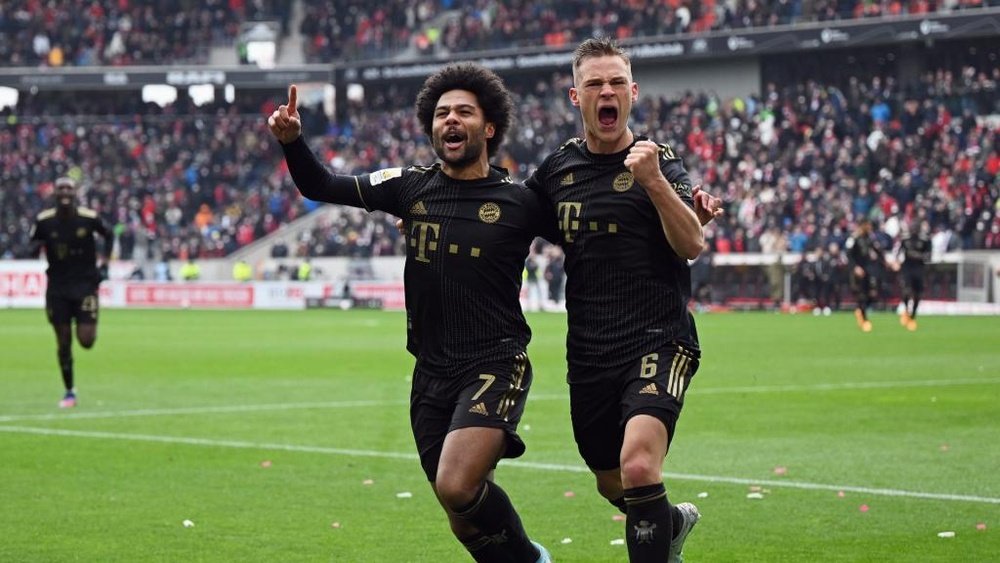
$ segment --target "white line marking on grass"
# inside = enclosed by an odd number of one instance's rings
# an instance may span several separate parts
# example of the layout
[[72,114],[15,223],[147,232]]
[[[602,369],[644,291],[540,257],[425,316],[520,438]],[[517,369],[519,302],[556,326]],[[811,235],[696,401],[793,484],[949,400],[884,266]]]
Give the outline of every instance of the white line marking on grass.
[[325,409],[368,407],[403,406],[408,404],[406,400],[393,401],[359,400],[357,401],[342,401],[320,402],[214,406],[127,410],[121,411],[95,411],[57,412],[35,415],[20,415],[0,416],[0,422],[11,422],[25,420],[41,421],[52,420],[113,418],[124,417],[205,414],[220,414],[267,411]]
[[384,452],[312,446],[303,446],[286,444],[262,443],[233,440],[223,440],[170,436],[106,432],[8,426],[0,426],[0,432],[21,433],[38,435],[135,441],[244,449],[281,450],[284,451],[352,456],[357,457],[371,457],[418,460],[417,454],[413,453]]
[[[419,460],[415,453],[389,452],[310,446],[196,438],[56,429],[10,426],[0,426],[0,432],[69,437],[123,440],[203,446],[286,451],[295,452],[411,460]],[[760,480],[732,477],[674,473],[663,473],[669,479],[714,483],[720,483],[814,490],[842,491],[882,496],[914,498],[920,499],[1000,504],[1000,498],[969,495],[934,493],[843,485],[834,485],[793,481]],[[585,466],[512,460],[503,460],[501,465],[525,469],[587,473],[591,472]]]
[[1000,383],[1000,376],[991,378],[976,378],[904,381],[884,381],[829,383],[821,383],[805,385],[768,385],[733,387],[723,387],[700,389],[695,386],[688,390],[686,394],[719,394],[818,391],[854,390],[878,388],[882,389],[920,387],[945,387],[952,386]]
[[[122,417],[241,413],[245,412],[372,407],[404,406],[408,404],[406,400],[392,401],[357,400],[350,401],[311,402],[190,407],[112,411],[91,411],[57,412],[33,415],[14,415],[0,416],[0,423],[23,421],[35,421],[114,418]],[[879,388],[883,389],[917,387],[941,387],[1000,383],[1000,377],[994,378],[975,378],[940,380],[822,383],[807,385],[762,385],[758,386],[693,388],[687,394],[726,394],[850,390]],[[531,395],[529,401],[568,400],[568,395],[559,394],[549,395]]]

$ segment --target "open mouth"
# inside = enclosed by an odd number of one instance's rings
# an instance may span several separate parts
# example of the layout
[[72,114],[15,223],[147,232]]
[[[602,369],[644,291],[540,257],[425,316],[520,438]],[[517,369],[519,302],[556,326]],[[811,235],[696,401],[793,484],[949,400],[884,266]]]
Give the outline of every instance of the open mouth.
[[461,148],[465,140],[465,136],[457,132],[448,132],[442,138],[444,146],[447,150],[457,150]]
[[602,127],[612,127],[616,124],[618,117],[618,109],[615,107],[603,107],[598,109],[598,121]]

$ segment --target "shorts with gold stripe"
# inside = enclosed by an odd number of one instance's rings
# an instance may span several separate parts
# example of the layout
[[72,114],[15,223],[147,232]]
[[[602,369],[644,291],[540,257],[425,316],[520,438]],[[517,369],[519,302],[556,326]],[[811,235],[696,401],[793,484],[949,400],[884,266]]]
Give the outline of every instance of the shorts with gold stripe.
[[532,369],[526,353],[520,353],[511,360],[487,363],[470,370],[462,377],[435,377],[418,370],[414,372],[410,404],[411,427],[418,450],[422,467],[429,481],[434,481],[445,438],[448,433],[461,428],[478,427],[501,428],[507,433],[507,443],[503,458],[517,458],[525,452],[525,445],[516,430],[524,410],[525,402],[532,379]]
[[668,431],[668,443],[673,438],[686,391],[699,366],[700,353],[677,344],[670,344],[620,367],[610,368],[576,368],[570,372],[570,397],[572,425],[579,452],[589,467],[594,470],[611,470],[619,467],[625,427],[628,420],[639,414],[654,416],[663,422]]
[[46,293],[46,314],[49,321],[52,325],[71,324],[74,320],[79,324],[96,324],[99,310],[98,288],[79,288],[61,289],[57,287],[51,286]]

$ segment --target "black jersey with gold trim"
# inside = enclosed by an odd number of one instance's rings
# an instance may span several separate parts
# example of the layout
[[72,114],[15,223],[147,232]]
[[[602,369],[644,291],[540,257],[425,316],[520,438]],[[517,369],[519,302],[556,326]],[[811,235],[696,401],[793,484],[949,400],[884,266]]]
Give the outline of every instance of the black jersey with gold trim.
[[[582,139],[573,139],[549,156],[527,182],[557,213],[561,235],[560,242],[566,255],[568,326],[567,355],[571,371],[575,367],[611,367],[621,365],[670,343],[680,343],[693,350],[698,348],[695,326],[687,307],[690,296],[690,269],[686,260],[678,255],[666,240],[658,214],[644,187],[637,183],[623,163],[630,148],[616,154],[596,154],[589,151]],[[660,145],[660,165],[662,172],[684,202],[693,208],[691,180],[681,161],[667,145]]]
[[67,217],[60,217],[54,208],[47,209],[38,214],[31,232],[31,240],[39,244],[44,248],[48,265],[47,271],[49,291],[74,291],[89,293],[100,283],[100,275],[97,266],[97,254],[95,234],[101,235],[107,245],[111,235],[110,231],[95,211],[84,207],[77,207],[73,214]]
[[430,375],[445,376],[459,375],[478,362],[511,358],[524,351],[530,338],[530,331],[523,315],[519,300],[523,268],[530,244],[536,235],[542,235],[546,224],[555,226],[549,215],[543,213],[539,198],[522,184],[514,183],[504,169],[492,167],[487,178],[475,180],[456,180],[443,173],[439,165],[427,167],[393,168],[355,177],[358,199],[367,210],[383,210],[405,220],[407,251],[404,277],[408,323],[408,349],[417,359],[417,368]]

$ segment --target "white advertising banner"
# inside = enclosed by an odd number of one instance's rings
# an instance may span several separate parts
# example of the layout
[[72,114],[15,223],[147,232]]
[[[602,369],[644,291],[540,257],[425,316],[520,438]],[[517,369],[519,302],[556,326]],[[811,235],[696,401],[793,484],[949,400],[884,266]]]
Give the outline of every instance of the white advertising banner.
[[45,261],[25,260],[17,261],[0,261],[0,308],[22,307],[39,308],[44,307],[45,292],[47,285],[47,280],[45,272],[47,266]]

